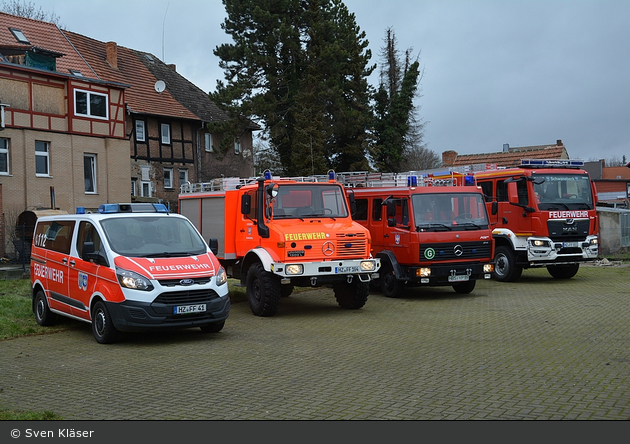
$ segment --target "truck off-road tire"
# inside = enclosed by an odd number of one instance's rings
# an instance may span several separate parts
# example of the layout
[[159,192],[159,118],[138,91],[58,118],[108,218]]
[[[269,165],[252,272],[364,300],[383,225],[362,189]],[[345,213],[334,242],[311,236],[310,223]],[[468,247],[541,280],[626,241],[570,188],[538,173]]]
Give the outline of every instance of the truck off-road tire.
[[247,296],[250,308],[253,314],[263,317],[272,316],[278,312],[281,295],[281,284],[275,275],[265,271],[261,263],[256,263],[249,268],[247,275]]
[[109,313],[105,305],[102,301],[97,301],[94,306],[91,313],[92,321],[92,333],[97,342],[103,344],[108,344],[116,342],[119,337],[119,332],[114,326]]
[[459,283],[452,286],[455,292],[459,294],[468,294],[472,292],[475,287],[477,281],[473,280],[469,280],[469,281]]
[[392,266],[388,261],[382,264],[379,278],[380,288],[383,295],[390,298],[397,298],[401,296],[403,292],[405,284],[405,281],[397,279],[394,271]]
[[219,322],[215,322],[208,324],[200,326],[201,331],[205,333],[217,333],[222,330],[225,324],[225,321],[221,321]]
[[361,282],[356,276],[351,283],[343,282],[345,283],[337,283],[333,285],[333,288],[336,300],[339,306],[345,309],[358,309],[364,306],[367,300],[369,293],[369,282]]
[[505,282],[512,282],[517,280],[522,275],[522,267],[516,265],[516,259],[515,254],[509,247],[503,246],[495,248],[495,277],[498,281]]
[[56,321],[56,315],[49,308],[47,300],[45,293],[40,289],[36,294],[34,304],[34,312],[37,323],[41,326],[48,326],[53,325]]
[[547,266],[547,270],[551,276],[557,279],[567,279],[571,278],[576,275],[579,269],[579,264],[570,264],[568,265],[551,265]]
[[292,284],[281,284],[281,296],[282,298],[289,297],[292,293],[294,289],[294,285]]

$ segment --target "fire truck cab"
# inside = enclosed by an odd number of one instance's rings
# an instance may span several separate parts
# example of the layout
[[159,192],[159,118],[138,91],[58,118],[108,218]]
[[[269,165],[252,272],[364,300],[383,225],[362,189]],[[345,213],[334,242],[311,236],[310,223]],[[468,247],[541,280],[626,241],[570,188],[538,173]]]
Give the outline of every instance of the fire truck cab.
[[452,286],[456,292],[466,294],[473,290],[478,279],[490,279],[492,274],[493,243],[487,212],[482,193],[472,182],[470,177],[467,184],[465,175],[448,172],[422,173],[417,172],[399,173],[371,173],[359,172],[339,174],[341,179],[354,195],[356,210],[352,218],[370,230],[374,255],[381,260],[379,283],[383,294],[388,297],[400,297],[404,291],[405,286]]
[[581,169],[583,161],[564,159],[557,160],[523,159],[520,168],[497,169],[494,165],[474,173],[478,185],[482,188],[489,210],[491,222],[494,226],[493,234],[495,242],[495,278],[500,281],[515,281],[520,277],[523,269],[538,267],[546,267],[550,275],[559,279],[571,278],[577,273],[581,262],[596,259],[598,254],[598,219],[596,211],[597,194],[587,172]]
[[331,170],[328,176],[312,176],[296,178],[273,177],[268,170],[263,176],[250,178],[224,178],[204,183],[184,185],[179,196],[179,212],[191,220],[211,245],[230,277],[240,280],[240,285],[246,288],[250,309],[256,316],[273,316],[279,308],[280,298],[289,296],[295,286],[304,287],[332,286],[339,307],[358,310],[366,303],[369,292],[369,282],[377,273],[381,262],[371,256],[371,240],[369,231],[351,219],[347,194]]

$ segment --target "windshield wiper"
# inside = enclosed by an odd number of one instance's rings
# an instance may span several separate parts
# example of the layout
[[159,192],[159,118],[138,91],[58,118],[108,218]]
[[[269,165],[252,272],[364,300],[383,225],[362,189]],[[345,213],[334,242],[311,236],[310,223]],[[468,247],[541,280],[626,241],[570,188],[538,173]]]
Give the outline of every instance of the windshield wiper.
[[568,205],[566,203],[560,202],[554,202],[549,204],[548,210],[552,210],[559,209],[554,205],[561,205],[565,207],[565,209],[569,210],[570,209]]
[[164,257],[182,257],[198,255],[203,253],[180,252],[162,252],[160,253],[156,253],[144,255],[143,257],[151,258]]
[[416,231],[420,231],[422,229],[428,229],[435,228],[435,229],[439,228],[443,228],[449,231],[453,228],[449,226],[441,223],[428,223],[430,224],[426,224],[418,225],[416,227]]
[[458,223],[457,227],[462,227],[462,226],[466,227],[470,227],[474,229],[481,229],[482,227],[481,225],[471,222],[466,222],[462,223]]

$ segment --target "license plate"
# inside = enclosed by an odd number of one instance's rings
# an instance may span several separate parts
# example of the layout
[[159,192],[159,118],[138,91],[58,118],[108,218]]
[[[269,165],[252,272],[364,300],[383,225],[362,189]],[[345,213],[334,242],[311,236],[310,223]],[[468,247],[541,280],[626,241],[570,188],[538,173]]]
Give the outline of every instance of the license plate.
[[183,314],[192,313],[205,312],[206,310],[206,304],[195,304],[197,305],[175,306],[174,309],[174,314]]
[[467,275],[452,275],[448,277],[448,281],[451,282],[469,281],[469,276]]
[[564,242],[563,245],[564,248],[571,248],[578,247],[578,242]]
[[348,266],[346,267],[336,267],[335,270],[336,273],[358,273],[359,271],[359,266]]

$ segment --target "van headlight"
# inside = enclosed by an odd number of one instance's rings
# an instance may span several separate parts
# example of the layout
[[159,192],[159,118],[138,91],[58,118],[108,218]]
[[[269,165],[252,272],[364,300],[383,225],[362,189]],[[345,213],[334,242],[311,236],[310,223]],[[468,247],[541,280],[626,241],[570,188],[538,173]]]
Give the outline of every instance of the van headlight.
[[227,275],[225,270],[222,266],[218,271],[216,277],[216,284],[217,286],[221,286],[227,283]]
[[136,290],[147,291],[152,291],[154,288],[149,279],[135,272],[119,268],[116,268],[116,274],[119,282],[122,287]]

